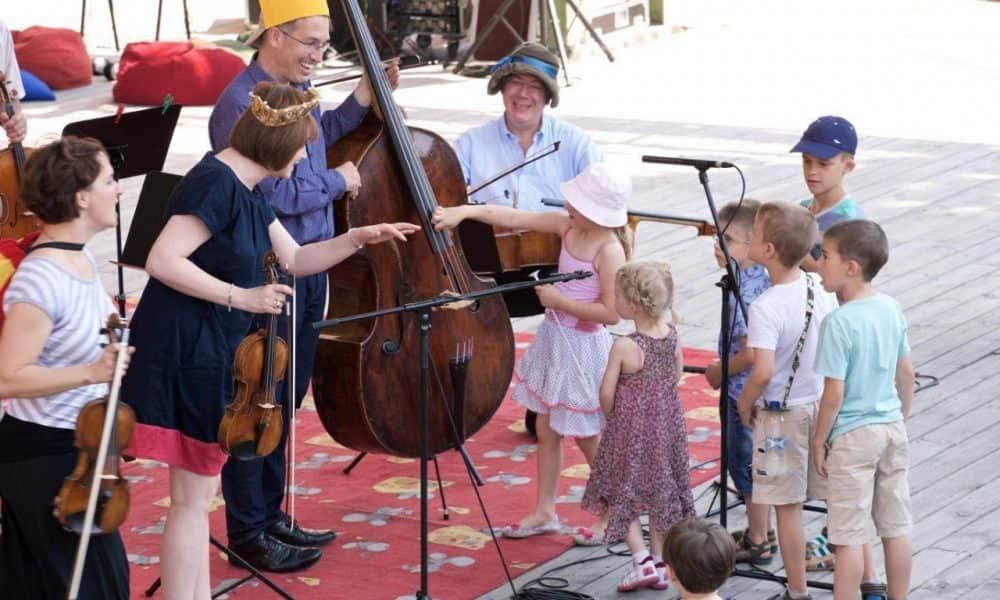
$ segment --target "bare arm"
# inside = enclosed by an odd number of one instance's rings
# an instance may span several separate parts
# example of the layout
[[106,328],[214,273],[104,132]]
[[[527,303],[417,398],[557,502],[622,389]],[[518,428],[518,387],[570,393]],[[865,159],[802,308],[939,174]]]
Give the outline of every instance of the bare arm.
[[741,419],[745,425],[752,426],[751,417],[751,411],[754,405],[766,388],[772,377],[774,368],[774,351],[757,348],[754,352],[754,362],[744,387],[738,399],[737,404]]
[[107,346],[99,359],[93,363],[55,368],[44,367],[37,364],[37,360],[53,328],[53,323],[46,313],[32,304],[15,303],[7,313],[0,341],[0,398],[47,396],[84,386],[111,380],[118,344]]
[[895,379],[896,389],[901,401],[901,407],[904,420],[908,419],[912,408],[912,402],[915,391],[915,372],[910,355],[899,357],[897,364]]
[[392,224],[384,223],[354,228],[345,233],[331,239],[299,246],[276,219],[269,227],[269,234],[275,251],[292,272],[300,276],[321,272],[344,260],[358,251],[358,246],[376,244],[394,239],[405,242],[406,235],[421,229],[416,225],[404,222]]
[[537,231],[558,234],[562,234],[569,225],[569,217],[565,212],[559,211],[536,212],[521,210],[503,206],[491,205],[468,204],[452,207],[439,207],[431,218],[436,230],[450,230],[466,219],[472,219],[492,225],[509,229]]
[[[753,349],[746,347],[746,336],[740,336],[737,341],[742,349],[738,352],[730,357],[728,364],[728,376],[731,377],[752,367],[753,363],[754,355]],[[706,367],[706,378],[714,389],[719,389],[721,386],[721,362],[717,359]]]
[[812,442],[812,456],[817,472],[824,477],[828,476],[825,465],[827,449],[826,444],[843,402],[844,392],[844,381],[826,376],[814,436]]
[[641,368],[640,351],[639,347],[632,339],[625,337],[619,337],[613,344],[609,354],[609,361],[600,385],[599,396],[601,407],[606,416],[610,417],[613,412],[616,388],[621,374],[635,373]]
[[151,276],[174,289],[192,297],[224,306],[228,306],[249,312],[277,314],[281,312],[281,301],[294,292],[289,286],[278,284],[260,286],[252,289],[240,288],[211,275],[192,262],[189,257],[199,247],[211,238],[211,233],[200,219],[191,215],[172,215],[154,243],[147,260],[146,269]]

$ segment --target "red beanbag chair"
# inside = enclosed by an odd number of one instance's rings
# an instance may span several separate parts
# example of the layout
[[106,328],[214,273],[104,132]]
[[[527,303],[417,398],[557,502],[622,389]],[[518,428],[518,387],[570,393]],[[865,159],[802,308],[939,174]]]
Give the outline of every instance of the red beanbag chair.
[[92,83],[92,66],[83,40],[78,32],[70,29],[33,26],[21,31],[12,32],[15,46],[15,54],[20,68],[31,72],[54,90],[60,90],[83,86]]
[[242,59],[230,51],[212,46],[196,46],[190,42],[143,42],[127,44],[119,63],[119,73],[112,92],[116,102],[153,106],[162,104],[166,95],[171,94],[173,103],[190,106],[201,105],[214,105],[218,97],[227,85],[241,72],[245,65]]

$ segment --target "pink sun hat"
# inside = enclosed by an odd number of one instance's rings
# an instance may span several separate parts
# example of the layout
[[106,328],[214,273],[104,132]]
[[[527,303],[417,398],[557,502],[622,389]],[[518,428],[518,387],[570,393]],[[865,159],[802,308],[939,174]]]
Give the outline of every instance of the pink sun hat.
[[560,191],[566,203],[572,205],[581,215],[601,226],[614,228],[626,225],[628,219],[627,203],[632,191],[631,181],[629,177],[609,167],[603,161],[590,164],[572,180],[560,184]]

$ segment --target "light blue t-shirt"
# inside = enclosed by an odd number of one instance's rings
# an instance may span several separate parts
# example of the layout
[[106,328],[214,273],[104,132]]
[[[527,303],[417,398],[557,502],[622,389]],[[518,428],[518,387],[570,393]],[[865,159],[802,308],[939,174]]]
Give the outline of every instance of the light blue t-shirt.
[[828,315],[822,322],[815,371],[822,376],[844,381],[845,386],[843,403],[830,435],[831,439],[865,425],[902,421],[901,402],[895,386],[896,369],[899,358],[908,355],[910,351],[907,335],[907,323],[898,302],[885,294],[877,293],[871,296],[846,303]]
[[453,145],[468,186],[476,186],[487,179],[537,153],[557,141],[561,142],[559,150],[508,175],[473,195],[470,200],[484,203],[511,206],[516,195],[518,208],[535,211],[553,210],[540,202],[544,199],[562,199],[559,183],[571,180],[592,162],[600,162],[604,159],[589,136],[579,128],[543,113],[541,126],[527,152],[522,150],[517,137],[508,128],[503,116],[467,131],[456,140]]
[[[834,206],[820,214],[816,217],[818,229],[821,239],[824,232],[829,228],[835,224],[844,221],[864,218],[864,213],[854,200],[850,195],[846,195]],[[813,247],[810,254],[816,261],[821,257],[820,239]],[[811,197],[803,200],[799,203],[804,207],[809,208],[815,199]]]

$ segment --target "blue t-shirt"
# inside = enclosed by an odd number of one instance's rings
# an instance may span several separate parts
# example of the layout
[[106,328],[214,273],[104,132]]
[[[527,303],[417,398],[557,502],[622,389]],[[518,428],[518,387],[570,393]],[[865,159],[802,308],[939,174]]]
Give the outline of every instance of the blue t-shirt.
[[[864,218],[864,214],[861,209],[850,195],[846,195],[836,205],[816,216],[818,229],[821,239],[823,233],[829,228],[835,224],[843,221]],[[810,254],[816,261],[821,257],[820,239],[813,247]],[[812,205],[814,198],[810,197],[801,201],[801,205],[808,208]]]
[[[739,287],[741,296],[748,309],[752,302],[766,290],[770,287],[770,280],[766,270],[761,264],[753,263],[748,267],[739,271]],[[748,330],[746,322],[733,293],[729,291],[730,297],[730,304],[729,321],[732,325],[732,342],[729,355],[731,357],[743,350],[738,338],[747,336]],[[738,398],[744,386],[750,371],[749,368],[741,372],[729,374],[728,385],[728,395],[734,400]],[[718,346],[718,354],[722,356],[722,336],[720,331]]]
[[871,296],[846,303],[828,315],[822,322],[815,371],[820,375],[845,382],[844,399],[830,435],[831,439],[865,425],[902,421],[901,401],[895,386],[896,369],[899,358],[908,355],[910,351],[907,335],[907,322],[897,301],[884,294],[878,293]]

